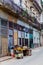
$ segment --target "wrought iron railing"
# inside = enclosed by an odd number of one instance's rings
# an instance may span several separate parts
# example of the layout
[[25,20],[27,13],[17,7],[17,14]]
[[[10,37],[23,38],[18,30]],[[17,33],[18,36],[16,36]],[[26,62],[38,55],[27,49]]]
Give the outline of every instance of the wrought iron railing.
[[[22,16],[28,17],[27,16],[27,12],[25,11],[16,4],[12,1],[14,0],[4,0],[2,1],[3,5],[4,5],[11,9],[12,10],[16,13],[20,14],[21,15],[22,13]],[[23,15],[24,14],[25,12],[25,15]]]
[[29,15],[27,11],[25,11],[16,4],[12,1],[14,0],[2,0],[3,5],[8,7],[10,9],[16,13],[20,16],[27,18],[27,21],[30,19],[32,22],[33,23],[37,26],[39,26],[39,23],[38,23],[36,18],[34,16],[34,18]]

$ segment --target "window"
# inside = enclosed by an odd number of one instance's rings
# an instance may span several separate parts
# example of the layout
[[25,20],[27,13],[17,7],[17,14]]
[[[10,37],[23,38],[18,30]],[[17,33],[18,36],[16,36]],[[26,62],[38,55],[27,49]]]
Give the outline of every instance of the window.
[[28,39],[25,39],[25,45],[28,46]]
[[11,22],[9,22],[9,27],[12,28],[13,28],[13,23]]
[[3,26],[7,26],[7,21],[6,21],[2,19],[1,20],[1,25]]
[[13,35],[13,30],[9,29],[9,35]]
[[25,42],[24,43],[25,32],[20,33],[22,34],[22,46],[23,46]]
[[15,3],[18,5],[20,5],[20,0],[14,0],[14,4]]
[[22,6],[22,0],[20,0],[20,6]]
[[21,38],[21,31],[18,31],[18,37]]
[[21,38],[18,39],[18,44],[21,45],[22,45],[21,40]]
[[22,45],[21,42],[21,31],[18,31],[18,44],[21,45]]
[[25,33],[25,38],[29,39],[29,33]]
[[2,19],[1,20],[1,35],[6,37],[7,35],[7,21],[6,21]]
[[13,37],[11,35],[8,39],[9,41],[8,45],[9,47],[13,46]]
[[6,37],[7,35],[7,28],[2,27],[1,30],[1,35]]
[[25,40],[26,39],[22,38],[22,46],[26,45],[25,44]]
[[22,8],[26,10],[25,0],[23,0],[22,3]]

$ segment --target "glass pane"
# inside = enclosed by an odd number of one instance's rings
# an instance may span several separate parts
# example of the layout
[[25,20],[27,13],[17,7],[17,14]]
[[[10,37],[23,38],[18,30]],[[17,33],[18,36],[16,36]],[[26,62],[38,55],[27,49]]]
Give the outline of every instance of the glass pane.
[[18,31],[18,37],[21,38],[21,31]]
[[25,39],[25,45],[28,46],[28,39]]
[[23,9],[26,9],[25,2],[24,0],[22,1],[22,5]]
[[13,30],[9,29],[9,35],[13,35]]
[[9,41],[8,46],[11,47],[13,46],[13,37],[10,36],[8,39]]
[[2,19],[1,20],[1,25],[3,26],[7,26],[7,21],[6,21]]
[[6,21],[2,19],[1,20],[1,35],[7,37],[7,21]]
[[29,39],[29,33],[25,33],[25,38]]
[[21,45],[21,38],[19,38],[18,41],[19,43],[17,44]]
[[22,38],[22,46],[24,46],[24,38]]
[[24,32],[20,33],[22,34],[22,38],[26,37],[25,36],[25,33]]
[[7,28],[2,27],[1,30],[1,35],[7,37]]
[[13,23],[11,22],[9,22],[9,27],[12,28],[13,28]]

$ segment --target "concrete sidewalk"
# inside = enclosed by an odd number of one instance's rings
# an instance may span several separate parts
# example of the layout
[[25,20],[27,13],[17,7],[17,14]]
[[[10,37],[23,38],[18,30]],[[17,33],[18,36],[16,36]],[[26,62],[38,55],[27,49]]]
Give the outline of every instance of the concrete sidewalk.
[[32,54],[39,52],[42,48],[43,50],[43,47],[40,47],[32,49]]
[[[32,55],[33,55],[39,52],[43,47],[40,47],[32,49]],[[1,62],[8,60],[13,58],[10,56],[4,56],[6,57],[1,57],[0,59],[0,63]]]
[[6,57],[1,57],[0,59],[0,63],[1,62],[8,60],[13,58],[10,56],[4,56]]
[[20,60],[14,58],[3,62],[0,62],[0,65],[25,65],[23,64],[28,65],[43,65],[43,47],[39,47],[39,48],[32,49],[32,56],[26,56],[22,59],[18,59]]

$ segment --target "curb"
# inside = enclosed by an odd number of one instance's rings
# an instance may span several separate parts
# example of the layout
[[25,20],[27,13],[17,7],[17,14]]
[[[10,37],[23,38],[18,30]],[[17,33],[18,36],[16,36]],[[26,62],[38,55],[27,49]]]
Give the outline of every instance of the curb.
[[0,61],[0,62],[4,62],[4,61],[12,59],[13,58],[8,58],[6,59]]

